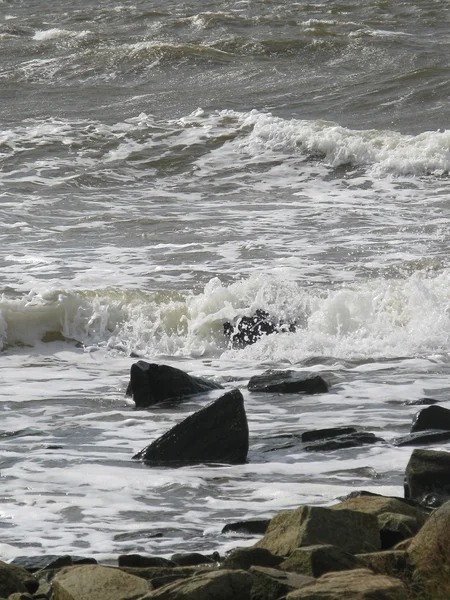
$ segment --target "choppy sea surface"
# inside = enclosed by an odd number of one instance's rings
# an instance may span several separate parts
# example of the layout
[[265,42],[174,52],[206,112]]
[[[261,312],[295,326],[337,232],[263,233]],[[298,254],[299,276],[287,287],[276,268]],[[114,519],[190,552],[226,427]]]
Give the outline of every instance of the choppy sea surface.
[[[256,540],[220,534],[226,522],[266,517],[301,504],[328,505],[355,488],[402,496],[403,474],[413,447],[395,447],[390,441],[408,431],[418,407],[404,404],[429,395],[450,409],[450,271],[449,184],[450,6],[445,0],[313,2],[250,1],[124,2],[0,0],[0,379],[1,383],[0,474],[0,556],[7,560],[23,554],[84,554],[107,561],[127,551],[167,556],[181,551],[221,552]],[[250,448],[247,465],[150,468],[131,459],[133,454],[220,393],[191,398],[182,403],[137,412],[125,392],[133,356],[177,367],[243,392],[250,430]],[[278,441],[290,433],[343,425],[375,433],[387,443],[316,454]],[[267,369],[289,369],[323,376],[331,386],[328,394],[310,396],[250,394],[247,380]],[[223,334],[222,323],[250,315],[261,308],[280,321],[296,321],[297,331],[266,336],[247,348],[232,348]]]

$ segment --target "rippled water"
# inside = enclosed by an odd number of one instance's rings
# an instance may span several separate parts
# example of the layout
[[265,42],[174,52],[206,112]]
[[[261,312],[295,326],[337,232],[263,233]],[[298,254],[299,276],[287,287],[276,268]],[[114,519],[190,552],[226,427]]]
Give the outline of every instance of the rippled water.
[[[2,558],[28,553],[81,553],[109,560],[122,551],[164,554],[185,550],[223,550],[255,541],[220,534],[227,522],[268,516],[301,503],[327,504],[356,487],[402,495],[403,472],[412,448],[394,448],[390,440],[408,431],[417,407],[403,404],[427,395],[448,403],[450,278],[448,222],[450,147],[448,124],[449,76],[449,5],[441,0],[390,4],[382,2],[178,2],[118,4],[92,1],[43,3],[0,1],[0,232],[2,260],[0,311],[0,368],[2,387],[0,449]],[[136,411],[125,395],[129,369],[136,357],[173,365],[243,391],[250,430],[249,463],[240,466],[151,469],[131,460],[132,454],[216,397],[217,393],[149,411]],[[271,367],[324,375],[331,393],[311,397],[251,395],[245,388],[250,377]],[[386,439],[386,444],[315,454],[285,442],[289,434],[336,425],[355,426]],[[296,321],[297,331],[269,336],[242,350],[229,347],[221,325],[261,308],[280,321]]]

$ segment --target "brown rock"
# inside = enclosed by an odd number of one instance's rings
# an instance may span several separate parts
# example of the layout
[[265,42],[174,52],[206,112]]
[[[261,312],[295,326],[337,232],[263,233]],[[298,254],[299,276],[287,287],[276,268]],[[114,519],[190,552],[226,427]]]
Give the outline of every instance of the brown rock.
[[151,600],[155,598],[163,600],[250,600],[253,577],[248,572],[240,570],[219,570],[208,573],[204,573],[185,580],[178,581],[164,586],[157,590],[150,592],[140,600]]
[[305,585],[315,580],[313,578],[295,573],[291,573],[271,568],[254,566],[250,568],[250,572],[254,579],[251,593],[254,600],[276,600],[284,596],[288,593]]
[[434,594],[433,598],[450,598],[450,502],[446,502],[431,515],[426,523],[412,541],[407,551],[410,561],[414,568],[414,580],[417,585],[424,588],[429,594]]
[[6,598],[12,594],[17,592],[20,593],[24,593],[28,592],[27,588],[16,571],[17,567],[11,566],[8,564],[0,561],[0,597]]
[[297,510],[281,512],[272,519],[265,535],[255,546],[268,549],[273,553],[286,556],[292,553],[297,547],[321,544],[328,544],[335,545],[351,553],[357,553],[375,551],[380,549],[380,537],[377,519],[374,515],[352,510],[334,510],[325,507],[301,506]]
[[66,567],[53,578],[53,591],[52,600],[106,600],[133,600],[143,597],[151,588],[147,581],[124,572],[118,568],[95,565],[84,565],[86,566]]
[[295,549],[288,559],[281,563],[280,568],[284,570],[310,576],[316,578],[328,572],[332,571],[349,570],[364,566],[364,563],[351,554],[334,545],[313,545]]
[[376,575],[368,569],[356,569],[356,570],[327,573],[314,582],[288,594],[285,600],[411,600],[407,588],[400,580],[382,575]]

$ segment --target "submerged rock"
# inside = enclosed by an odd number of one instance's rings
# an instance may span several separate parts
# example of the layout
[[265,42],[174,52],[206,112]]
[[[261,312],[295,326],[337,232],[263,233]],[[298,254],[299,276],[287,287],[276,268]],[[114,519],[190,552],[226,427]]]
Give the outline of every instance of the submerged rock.
[[265,310],[259,309],[250,317],[245,316],[241,317],[234,325],[228,321],[223,324],[223,331],[225,336],[229,338],[231,343],[243,347],[253,344],[264,335],[269,335],[278,332],[285,332],[287,331],[294,332],[296,328],[294,323],[278,323]]
[[339,435],[333,438],[325,439],[319,439],[305,446],[304,449],[309,452],[314,451],[329,451],[357,447],[379,443],[385,443],[385,440],[376,436],[372,433],[368,432],[359,432],[355,431],[347,434]]
[[125,394],[132,397],[136,405],[136,408],[145,408],[164,401],[176,399],[204,393],[217,389],[222,389],[222,385],[198,377],[192,376],[181,370],[170,366],[151,363],[140,360],[132,365],[130,371],[130,380]]
[[249,534],[254,535],[258,534],[262,535],[266,532],[270,519],[265,519],[261,520],[252,520],[236,522],[230,523],[224,526],[221,532],[223,534],[232,533]]
[[210,463],[217,463],[238,464],[246,462],[249,444],[249,431],[242,393],[238,390],[234,389],[199,411],[191,415],[135,455],[133,459],[140,459],[151,465],[158,466],[180,466],[189,464]]
[[328,392],[328,386],[321,376],[308,376],[306,377],[302,374],[291,370],[283,371],[269,370],[260,375],[255,376],[251,378],[248,384],[248,389],[253,392],[276,393],[292,393],[315,394]]
[[403,436],[401,436],[392,440],[393,444],[398,447],[416,445],[425,445],[440,442],[445,442],[450,441],[450,431],[440,430],[427,430],[423,431],[419,431]]

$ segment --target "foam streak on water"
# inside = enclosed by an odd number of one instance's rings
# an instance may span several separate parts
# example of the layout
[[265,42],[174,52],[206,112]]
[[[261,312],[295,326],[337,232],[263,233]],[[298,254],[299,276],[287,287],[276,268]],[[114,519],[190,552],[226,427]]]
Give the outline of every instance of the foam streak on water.
[[[111,3],[82,0],[74,7],[64,0],[55,5],[17,1],[0,18],[0,265],[0,379],[2,383],[0,449],[2,559],[24,554],[85,554],[111,562],[118,553],[135,552],[168,555],[176,551],[224,551],[255,539],[221,535],[225,523],[248,518],[265,518],[303,503],[327,505],[355,488],[402,496],[403,474],[412,449],[394,447],[391,440],[408,432],[417,407],[406,402],[432,396],[448,409],[450,328],[449,199],[450,137],[448,126],[448,3],[441,0],[397,3],[321,1],[310,4],[220,2]],[[125,395],[129,370],[136,357],[173,366],[243,392],[250,430],[250,451],[246,465],[151,469],[132,460],[133,454],[218,396],[220,392],[140,412]],[[331,392],[310,397],[252,394],[246,389],[250,377],[272,367],[323,375]],[[385,443],[324,453],[307,452],[297,440],[303,430],[350,425],[384,438]],[[278,323],[294,323],[297,330],[264,337],[248,348],[233,348],[223,334],[223,323],[251,315],[262,308]]]

